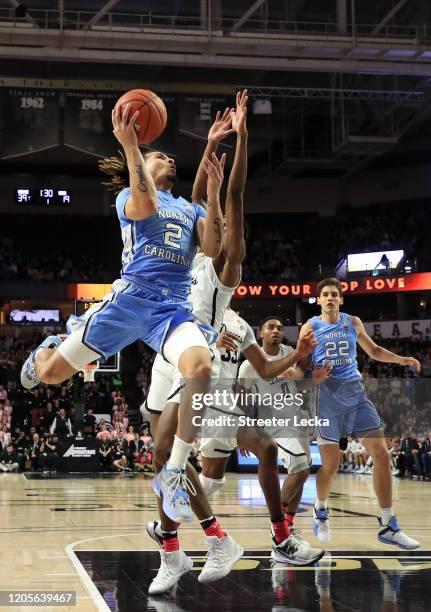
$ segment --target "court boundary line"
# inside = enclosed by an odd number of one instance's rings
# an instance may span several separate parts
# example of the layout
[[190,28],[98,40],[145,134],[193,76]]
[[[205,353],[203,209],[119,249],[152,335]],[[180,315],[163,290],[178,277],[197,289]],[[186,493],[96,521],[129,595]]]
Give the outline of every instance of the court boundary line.
[[[111,610],[104,599],[77,556],[75,552],[74,547],[82,543],[113,538],[120,536],[132,536],[141,535],[141,531],[137,533],[117,534],[110,536],[101,536],[90,538],[88,538],[70,543],[64,548],[66,554],[73,566],[86,591],[90,596],[90,598],[100,612],[111,612]],[[99,551],[103,553],[107,551]]]

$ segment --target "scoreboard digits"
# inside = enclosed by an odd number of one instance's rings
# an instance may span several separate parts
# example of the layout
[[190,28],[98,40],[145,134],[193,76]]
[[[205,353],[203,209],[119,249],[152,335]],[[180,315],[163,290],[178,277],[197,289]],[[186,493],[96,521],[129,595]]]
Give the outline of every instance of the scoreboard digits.
[[45,206],[54,205],[71,205],[71,194],[69,190],[51,187],[31,188],[23,188],[21,187],[16,189],[16,203],[22,205],[47,205]]

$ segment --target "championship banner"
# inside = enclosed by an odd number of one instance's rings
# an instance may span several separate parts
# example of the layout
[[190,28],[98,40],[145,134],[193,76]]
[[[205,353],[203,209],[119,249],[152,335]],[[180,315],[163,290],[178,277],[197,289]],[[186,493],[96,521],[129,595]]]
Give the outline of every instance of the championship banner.
[[[417,274],[389,277],[376,277],[370,276],[357,279],[352,279],[341,281],[342,285],[342,292],[347,295],[364,294],[370,294],[394,292],[407,292],[431,289],[431,273],[415,273]],[[281,298],[285,297],[302,298],[317,297],[317,288],[319,281],[312,281],[301,283],[280,283],[264,284],[242,283],[238,286],[233,296],[234,299],[249,298]]]

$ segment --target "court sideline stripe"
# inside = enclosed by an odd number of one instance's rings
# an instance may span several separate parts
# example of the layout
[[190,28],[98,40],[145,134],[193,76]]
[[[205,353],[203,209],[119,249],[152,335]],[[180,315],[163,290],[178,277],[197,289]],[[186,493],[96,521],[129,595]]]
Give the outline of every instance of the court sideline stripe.
[[64,548],[65,552],[75,569],[80,579],[91,598],[91,599],[96,606],[99,612],[111,612],[111,610],[104,599],[101,594],[81,563],[74,550],[74,547],[82,543],[118,537],[142,535],[142,531],[141,533],[117,534],[110,536],[101,536],[93,538],[88,538],[70,543]]

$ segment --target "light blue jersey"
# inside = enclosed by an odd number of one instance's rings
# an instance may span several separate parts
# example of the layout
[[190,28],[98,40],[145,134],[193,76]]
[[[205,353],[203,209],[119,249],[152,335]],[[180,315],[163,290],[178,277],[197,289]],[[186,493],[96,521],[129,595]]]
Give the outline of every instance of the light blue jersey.
[[332,379],[339,380],[361,380],[362,378],[358,369],[357,358],[357,333],[354,327],[350,316],[345,313],[340,313],[339,320],[335,323],[329,323],[324,321],[318,316],[313,317],[309,321],[315,334],[317,342],[317,346],[312,353],[312,360],[314,365],[321,367],[328,361],[332,367]]
[[367,397],[357,362],[357,333],[354,327],[350,316],[344,313],[340,313],[338,321],[334,323],[325,322],[318,316],[313,317],[310,321],[317,340],[317,346],[312,353],[312,360],[314,365],[322,367],[326,361],[332,365],[332,376],[316,387],[316,405],[317,415],[322,423],[318,427],[319,434],[317,438],[318,444],[332,443],[338,444],[340,438],[346,435],[354,434],[362,437],[368,435],[382,435],[382,426],[380,418],[373,404]]
[[202,206],[190,203],[182,197],[177,198],[167,191],[157,190],[158,210],[149,218],[139,221],[130,221],[125,215],[125,205],[131,194],[131,188],[126,188],[119,193],[116,200],[116,209],[120,222],[123,242],[122,265],[122,278],[139,285],[150,283],[165,287],[165,296],[184,296],[189,293],[191,280],[191,268],[197,245],[195,228],[198,218],[205,218],[206,213]]

